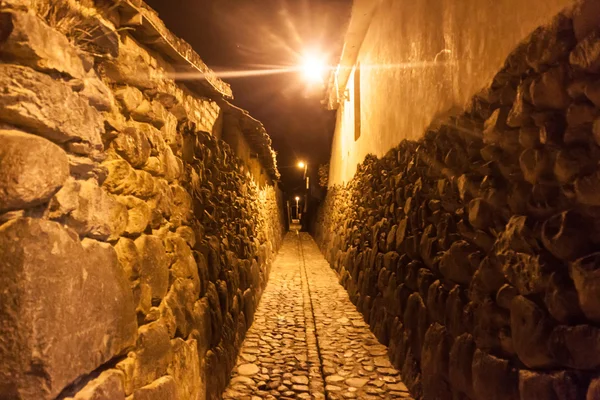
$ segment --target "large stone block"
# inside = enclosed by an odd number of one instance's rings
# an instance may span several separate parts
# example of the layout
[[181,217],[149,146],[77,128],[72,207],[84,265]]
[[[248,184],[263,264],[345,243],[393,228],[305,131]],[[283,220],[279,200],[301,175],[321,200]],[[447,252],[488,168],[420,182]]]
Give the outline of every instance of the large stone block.
[[578,202],[585,205],[596,206],[600,206],[600,191],[597,190],[598,186],[600,183],[600,172],[595,172],[595,173],[578,178],[575,182],[575,193],[577,197]]
[[556,257],[565,261],[570,261],[585,255],[589,252],[591,245],[584,232],[589,232],[588,224],[586,220],[576,213],[572,211],[566,211],[556,215],[544,222],[542,229],[542,241],[545,247]]
[[473,337],[469,334],[465,333],[457,338],[454,342],[450,351],[449,358],[449,380],[454,389],[466,394],[473,399],[472,365],[473,357],[476,347]]
[[194,285],[190,279],[176,279],[171,286],[166,296],[163,301],[164,304],[170,308],[175,320],[177,331],[186,338],[193,328],[193,318],[192,314],[194,306],[194,302],[197,298],[197,293],[194,292]]
[[543,109],[566,109],[571,101],[567,93],[566,89],[567,71],[565,66],[559,66],[551,69],[543,73],[540,78],[535,80],[531,86],[530,91],[532,102],[536,107]]
[[582,40],[589,34],[598,28],[600,24],[600,3],[596,0],[579,0],[576,4],[572,11],[573,29],[575,36],[577,40]]
[[169,285],[169,262],[163,242],[159,237],[152,235],[142,235],[134,241],[140,255],[140,275],[141,281],[149,285],[152,291],[152,299],[159,301],[166,295]]
[[428,326],[427,313],[426,307],[422,299],[418,293],[413,293],[408,298],[406,310],[404,314],[404,326],[407,333],[408,333],[410,345],[415,358],[420,359],[421,357],[422,346]]
[[532,34],[527,47],[527,62],[537,71],[541,70],[543,66],[556,64],[559,61],[568,57],[569,53],[576,43],[576,39],[573,33],[573,24],[569,16],[564,13],[560,13],[553,19],[549,25],[537,28]]
[[173,359],[168,368],[168,372],[174,379],[179,390],[179,400],[200,400],[204,398],[205,388],[205,378],[201,372],[201,367],[196,340],[192,339],[185,341],[179,338],[171,341],[173,352]]
[[105,75],[110,79],[117,83],[130,85],[142,89],[153,89],[161,79],[156,70],[150,65],[149,56],[131,37],[126,37],[119,50],[118,57],[110,60],[101,65]]
[[87,383],[87,384],[72,397],[68,397],[63,400],[125,400],[125,394],[123,384],[124,376],[122,372],[116,369],[112,369],[103,372],[96,378]]
[[180,399],[177,384],[172,376],[167,375],[158,379],[150,384],[134,391],[132,400],[176,400]]
[[78,93],[84,98],[88,100],[89,104],[99,111],[104,111],[111,112],[115,106],[115,101],[113,93],[108,87],[98,76],[95,71],[90,70],[86,76],[82,81],[82,88]]
[[497,108],[492,114],[485,122],[483,134],[483,139],[484,143],[489,144],[495,144],[500,142],[503,134],[506,129],[507,129],[506,122],[508,116],[509,110],[505,108]]
[[60,188],[69,177],[69,162],[66,154],[61,148],[45,139],[14,130],[0,130],[0,213],[5,211],[30,207],[46,203]]
[[467,302],[465,291],[458,285],[456,285],[449,291],[446,303],[445,316],[445,324],[449,332],[454,336],[459,336],[467,331],[464,309]]
[[127,114],[133,112],[144,100],[144,96],[142,92],[138,89],[134,87],[126,87],[120,88],[115,90],[115,96]]
[[196,329],[191,336],[197,340],[198,352],[199,357],[203,360],[206,353],[211,346],[212,336],[212,330],[210,310],[210,305],[207,297],[203,297],[202,299],[195,302],[193,311],[194,325]]
[[595,322],[600,322],[600,253],[594,253],[582,258],[581,258],[570,264],[569,270],[577,291],[581,308],[587,318]]
[[451,337],[443,326],[436,323],[430,326],[426,334],[424,339],[421,357],[421,364],[423,387],[423,393],[424,399],[438,400],[445,399],[451,399],[451,395],[447,381],[449,377],[449,360]]
[[184,239],[180,236],[175,234],[170,234],[165,241],[166,250],[170,254],[172,262],[170,268],[170,273],[173,279],[181,278],[182,279],[191,281],[193,285],[193,294],[197,299],[200,292],[200,287],[203,282],[201,282],[198,271],[198,266],[195,260],[191,249]]
[[117,240],[128,224],[128,215],[127,208],[118,202],[115,198],[100,187],[95,179],[84,181],[70,179],[52,200],[49,206],[51,218],[60,219],[80,235],[100,240]]
[[549,339],[549,347],[552,354],[557,361],[562,365],[571,368],[585,370],[593,370],[600,367],[600,329],[590,325],[578,325],[574,326],[558,326],[552,332]]
[[[173,350],[171,346],[169,333],[167,327],[163,321],[159,320],[143,326],[139,330],[139,336],[136,345],[136,350],[129,355],[128,359],[131,360],[132,366],[129,373],[126,374],[126,393],[130,393],[135,390],[149,384],[167,373],[168,366],[173,361]],[[122,362],[116,367],[125,369],[126,363]]]
[[600,31],[594,30],[578,43],[571,53],[569,59],[572,66],[577,70],[594,73],[600,72]]
[[516,369],[511,366],[509,362],[485,353],[480,350],[476,350],[474,354],[472,367],[473,385],[475,397],[476,400],[519,400],[518,383],[518,373]]
[[0,64],[0,85],[3,89],[0,95],[0,120],[15,125],[59,143],[72,142],[83,142],[87,147],[89,152],[103,150],[101,136],[104,132],[103,121],[99,112],[88,103],[84,98],[73,92],[69,86],[46,75],[25,67],[7,64]]
[[525,253],[507,252],[502,257],[504,261],[503,272],[508,282],[518,289],[519,292],[524,295],[543,292],[545,289],[547,281],[552,272],[551,266],[547,265],[546,261],[539,256],[533,256]]
[[[586,149],[578,148],[562,149],[556,154],[553,171],[555,176],[560,183],[565,184],[569,184],[579,177],[590,174],[594,171],[595,165],[594,160]],[[599,143],[600,136],[596,138],[596,143]],[[600,129],[600,123],[597,125]],[[600,122],[599,118],[597,121]]]
[[151,149],[150,144],[143,130],[137,128],[137,126],[130,126],[120,132],[111,144],[111,146],[114,150],[134,167],[140,168],[144,166],[150,154]]
[[0,357],[3,361],[0,367],[0,393],[15,399],[53,399],[68,385],[81,375],[91,372],[134,344],[137,326],[133,299],[126,279],[118,264],[116,253],[110,246],[91,240],[80,243],[75,233],[55,222],[25,218],[13,220],[0,227],[0,285],[4,288],[0,295]]
[[5,60],[9,60],[15,63],[28,66],[41,71],[55,72],[79,79],[83,78],[86,74],[77,50],[64,35],[51,28],[33,12],[12,11],[12,12],[0,12],[0,31],[2,35],[0,39],[0,56]]
[[152,218],[152,210],[148,203],[133,196],[118,196],[117,201],[127,208],[127,224],[124,230],[127,235],[139,235],[145,231]]
[[[541,372],[522,370],[519,373],[519,391],[521,400],[551,400],[574,399],[581,400],[585,399],[586,393],[587,378],[576,371]],[[588,400],[595,399],[599,397],[587,397]]]
[[160,102],[155,101],[151,102],[144,99],[141,104],[137,108],[131,112],[131,117],[136,121],[141,122],[148,123],[160,129],[165,125],[168,113],[168,112]]
[[531,368],[547,368],[555,365],[554,359],[550,353],[548,345],[548,340],[553,327],[551,320],[544,310],[531,301],[521,295],[514,297],[511,303],[511,330],[514,347],[521,361],[527,366]]
[[116,252],[122,269],[129,281],[133,281],[139,278],[140,264],[140,255],[134,241],[122,236],[114,246]]
[[477,253],[477,248],[462,239],[460,241],[454,242],[451,247],[442,257],[439,268],[441,273],[447,278],[455,282],[463,284],[468,284],[479,263],[478,261],[475,266],[471,260],[471,256]]
[[127,161],[120,159],[107,161],[103,165],[108,169],[108,176],[103,185],[109,192],[114,194],[131,195],[145,199],[147,199],[157,194],[157,185],[153,177],[147,172],[134,169]]
[[523,176],[527,182],[534,184],[538,183],[543,178],[548,176],[552,171],[552,161],[546,152],[542,150],[529,148],[522,152],[519,158],[519,164],[523,174]]
[[583,313],[581,308],[577,291],[574,286],[573,281],[564,273],[555,272],[551,274],[544,298],[544,303],[550,315],[558,321],[564,324],[569,324],[583,319]]

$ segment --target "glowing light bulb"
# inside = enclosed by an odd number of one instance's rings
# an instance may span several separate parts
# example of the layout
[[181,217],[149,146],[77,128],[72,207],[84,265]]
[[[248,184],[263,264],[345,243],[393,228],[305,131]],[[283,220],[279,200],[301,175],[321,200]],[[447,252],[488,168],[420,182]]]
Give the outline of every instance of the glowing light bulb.
[[308,82],[313,83],[322,83],[327,69],[324,58],[311,53],[309,53],[304,56],[304,60],[302,66],[302,70],[305,78]]
[[299,195],[298,197],[297,195],[295,198],[296,201],[299,201],[300,199]]
[[297,167],[301,169],[305,168],[306,164],[304,162],[300,161],[299,163],[298,161]]

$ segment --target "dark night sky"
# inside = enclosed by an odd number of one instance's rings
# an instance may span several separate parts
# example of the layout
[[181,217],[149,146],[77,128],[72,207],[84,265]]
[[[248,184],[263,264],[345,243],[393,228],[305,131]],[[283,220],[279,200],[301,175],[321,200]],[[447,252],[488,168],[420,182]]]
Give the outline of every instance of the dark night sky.
[[[350,10],[350,0],[147,0],[148,4],[155,9],[171,31],[192,45],[208,66],[217,71],[224,71],[298,66],[302,54],[308,49],[314,49],[331,57],[331,62],[335,63]],[[328,162],[335,119],[334,113],[326,110],[320,102],[325,96],[322,88],[310,88],[297,73],[223,79],[231,84],[235,98],[233,103],[247,110],[264,124],[273,141],[273,145],[278,154],[278,163],[285,188],[292,191],[302,183],[302,173],[293,166],[298,159],[306,159],[314,172],[318,164]]]

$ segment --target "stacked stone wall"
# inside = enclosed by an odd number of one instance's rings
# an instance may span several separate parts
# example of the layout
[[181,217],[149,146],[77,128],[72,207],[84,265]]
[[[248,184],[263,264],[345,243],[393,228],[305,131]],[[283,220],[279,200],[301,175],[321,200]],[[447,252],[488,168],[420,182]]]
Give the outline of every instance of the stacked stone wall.
[[437,120],[419,141],[405,141],[381,158],[367,157],[352,180],[346,186],[330,188],[318,219],[317,242],[378,339],[389,347],[389,355],[414,397],[432,400],[469,399],[473,400],[600,399],[600,252],[600,2],[588,0],[556,16],[549,25],[537,29],[509,57],[488,88],[476,95],[462,114]]
[[[170,79],[171,61],[137,40],[146,27],[126,28],[139,16],[120,13],[120,4],[135,9],[129,2],[87,1],[13,1],[0,1],[0,267],[0,399],[188,400],[219,399],[268,278],[271,262],[283,239],[282,195],[270,180],[261,186],[225,141],[219,140],[225,102],[219,96],[199,94]],[[156,43],[156,37],[146,37],[148,43]]]

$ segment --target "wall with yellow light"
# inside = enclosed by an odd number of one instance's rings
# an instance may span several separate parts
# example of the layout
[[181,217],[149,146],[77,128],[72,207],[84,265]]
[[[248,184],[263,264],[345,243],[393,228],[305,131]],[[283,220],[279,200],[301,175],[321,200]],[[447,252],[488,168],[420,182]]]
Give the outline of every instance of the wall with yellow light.
[[[331,156],[329,186],[348,182],[354,176],[357,164],[362,162],[367,154],[381,156],[404,139],[414,140],[420,138],[429,124],[438,116],[446,114],[455,107],[459,108],[491,79],[511,50],[535,28],[547,21],[564,7],[571,4],[572,0],[537,0],[526,2],[519,0],[430,0],[414,2],[383,0],[374,15],[359,52],[357,62],[360,66],[360,120],[361,128],[360,137],[355,140],[355,119],[354,114],[356,97],[353,72],[346,86],[339,88],[340,93],[347,93],[346,99],[340,100]],[[361,14],[354,6],[353,15]]]
[[257,154],[253,151],[240,126],[239,120],[228,117],[224,119],[222,133],[222,140],[229,144],[236,155],[243,163],[246,169],[244,172],[249,173],[252,178],[261,188],[268,184],[272,185],[273,183],[267,172],[258,158]]

